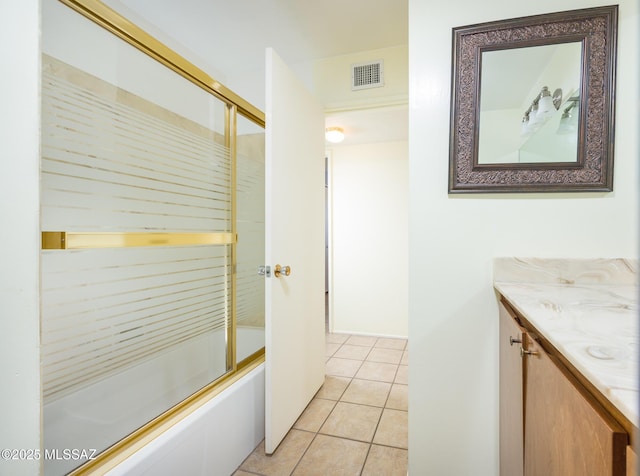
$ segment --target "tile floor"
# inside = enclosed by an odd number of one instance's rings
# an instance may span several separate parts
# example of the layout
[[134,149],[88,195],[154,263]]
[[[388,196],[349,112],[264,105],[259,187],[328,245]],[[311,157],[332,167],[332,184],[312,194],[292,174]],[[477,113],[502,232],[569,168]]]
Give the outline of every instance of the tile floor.
[[263,476],[315,475],[323,476],[354,475],[405,476],[407,471],[407,380],[408,358],[407,340],[338,334],[326,334],[326,376],[324,384],[272,456],[265,456],[263,441],[233,475],[238,476],[258,475]]

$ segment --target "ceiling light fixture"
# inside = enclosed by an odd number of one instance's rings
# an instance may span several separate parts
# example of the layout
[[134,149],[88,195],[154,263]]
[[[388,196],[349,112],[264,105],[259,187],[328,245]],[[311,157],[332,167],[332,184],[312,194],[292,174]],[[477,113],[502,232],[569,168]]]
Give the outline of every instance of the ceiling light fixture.
[[559,122],[559,126],[557,130],[557,134],[576,134],[578,129],[579,101],[579,96],[575,96],[567,100],[568,107],[565,108]]
[[556,89],[552,95],[548,87],[544,86],[539,94],[535,98],[524,114],[521,123],[521,132],[523,136],[528,135],[540,128],[544,123],[552,117],[559,108],[562,101],[562,89]]
[[325,136],[326,140],[332,143],[341,143],[344,139],[344,132],[342,128],[338,127],[328,127],[325,132]]

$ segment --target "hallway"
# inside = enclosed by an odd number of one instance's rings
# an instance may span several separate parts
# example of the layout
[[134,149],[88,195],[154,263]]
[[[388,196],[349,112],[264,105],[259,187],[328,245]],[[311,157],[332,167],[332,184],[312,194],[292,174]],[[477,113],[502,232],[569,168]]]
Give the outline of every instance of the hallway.
[[407,340],[340,334],[326,334],[326,376],[324,384],[285,438],[274,455],[265,457],[263,441],[242,464],[233,476],[338,475],[342,474],[381,475],[407,475],[407,430],[408,412],[407,391],[408,359]]

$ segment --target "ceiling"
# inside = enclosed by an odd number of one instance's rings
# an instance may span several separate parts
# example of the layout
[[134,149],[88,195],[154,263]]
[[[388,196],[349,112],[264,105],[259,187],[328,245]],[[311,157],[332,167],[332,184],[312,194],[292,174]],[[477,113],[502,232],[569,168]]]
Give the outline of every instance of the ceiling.
[[353,145],[357,144],[408,140],[408,110],[407,105],[364,110],[345,111],[327,114],[325,120],[326,127],[340,127],[344,130],[345,139],[340,145]]
[[134,12],[203,58],[209,60],[228,75],[254,70],[255,64],[263,65],[265,47],[273,47],[288,64],[375,49],[408,44],[408,0],[324,0],[320,1],[302,0],[177,0],[105,0],[120,11],[122,6]]
[[[287,64],[293,64],[347,54],[408,44],[408,0],[324,0],[320,1],[302,0],[153,0],[103,0],[109,5],[129,17],[138,16],[229,77],[261,69],[264,64],[264,52],[266,47],[273,47]],[[327,117],[327,125],[342,125],[348,132],[344,144],[397,139],[398,134],[407,137],[407,107],[367,113],[363,111],[337,113]]]

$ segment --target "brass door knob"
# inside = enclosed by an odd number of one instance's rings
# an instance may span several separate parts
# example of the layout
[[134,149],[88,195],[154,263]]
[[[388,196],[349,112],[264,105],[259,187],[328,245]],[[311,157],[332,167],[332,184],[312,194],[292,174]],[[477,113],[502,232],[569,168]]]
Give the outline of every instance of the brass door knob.
[[285,276],[289,276],[291,274],[291,270],[290,266],[282,266],[278,264],[277,264],[274,269],[274,273],[275,277],[280,277],[281,275]]

